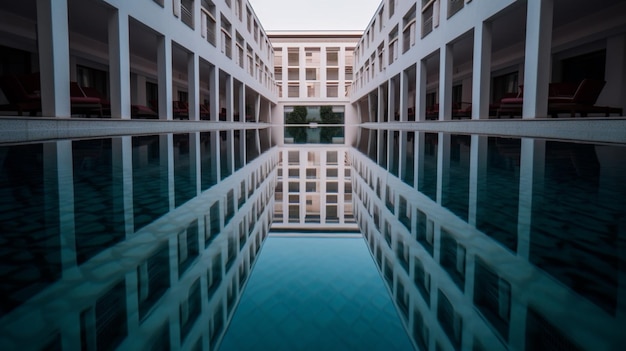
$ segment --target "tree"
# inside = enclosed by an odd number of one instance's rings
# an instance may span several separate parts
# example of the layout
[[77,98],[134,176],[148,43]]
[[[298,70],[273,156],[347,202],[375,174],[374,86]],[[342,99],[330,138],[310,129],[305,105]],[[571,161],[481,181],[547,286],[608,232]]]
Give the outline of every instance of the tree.
[[332,106],[321,106],[320,109],[320,114],[321,122],[319,123],[326,124],[341,124],[343,123],[343,119],[341,115],[332,111]]
[[306,107],[304,106],[295,106],[293,110],[293,111],[288,114],[287,114],[285,122],[287,124],[304,124],[306,123],[306,119],[308,112]]

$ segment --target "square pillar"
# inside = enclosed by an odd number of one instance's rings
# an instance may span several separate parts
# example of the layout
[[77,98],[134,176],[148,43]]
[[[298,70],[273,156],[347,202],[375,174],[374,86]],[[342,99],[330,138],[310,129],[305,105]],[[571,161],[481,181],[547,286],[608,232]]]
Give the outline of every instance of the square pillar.
[[427,78],[426,61],[423,59],[417,63],[416,68],[416,101],[415,107],[416,121],[421,121],[425,120],[426,108],[426,82]]
[[210,121],[214,122],[219,121],[219,69],[215,66],[211,66],[209,74],[209,99]]
[[440,65],[439,88],[439,120],[452,120],[452,89],[453,67],[453,57],[452,44],[446,44],[445,47],[440,50]]
[[193,52],[189,52],[187,55],[188,98],[188,106],[189,120],[199,121],[200,117],[199,109],[200,101],[199,66],[199,56]]
[[158,98],[158,113],[160,119],[173,120],[172,99],[173,94],[172,81],[172,45],[169,37],[163,36],[157,36],[157,54]]
[[491,22],[483,22],[474,28],[474,48],[473,65],[472,88],[472,119],[488,119],[489,115],[490,86],[491,66],[492,34],[492,27]]
[[525,48],[524,97],[523,103],[522,118],[546,117],[548,113],[548,87],[550,80],[551,62],[552,29],[554,0],[528,0],[527,7],[526,39]]
[[408,97],[409,93],[408,82],[408,75],[406,69],[400,73],[400,107],[399,105],[400,111],[400,122],[404,122],[408,121]]
[[70,68],[68,14],[68,0],[37,0],[37,37],[39,56],[40,84],[42,116],[71,117],[70,94]]
[[110,89],[111,118],[131,119],[130,67],[129,27],[128,15],[115,9],[109,13],[108,24],[109,67]]

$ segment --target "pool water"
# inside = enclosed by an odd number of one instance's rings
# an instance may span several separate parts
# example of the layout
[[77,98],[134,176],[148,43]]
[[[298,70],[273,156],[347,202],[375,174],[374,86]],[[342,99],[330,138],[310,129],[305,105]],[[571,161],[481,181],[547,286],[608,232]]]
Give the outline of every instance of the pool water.
[[270,236],[266,241],[220,347],[222,351],[251,350],[411,350],[413,347],[403,327],[387,290],[362,237],[354,238],[321,238],[275,237]]

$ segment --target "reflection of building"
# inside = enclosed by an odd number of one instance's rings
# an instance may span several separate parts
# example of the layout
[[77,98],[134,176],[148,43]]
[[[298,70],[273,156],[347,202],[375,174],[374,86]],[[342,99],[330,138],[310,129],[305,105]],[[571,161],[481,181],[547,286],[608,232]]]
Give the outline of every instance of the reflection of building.
[[276,229],[287,228],[305,230],[321,230],[342,229],[351,230],[356,229],[353,214],[351,170],[348,155],[349,148],[342,146],[319,146],[308,145],[296,147],[282,147],[280,153],[278,175],[278,182],[276,190],[274,216],[272,228]]
[[[358,223],[408,332],[419,349],[556,349],[555,344],[582,349],[617,349],[626,342],[620,328],[624,321],[624,172],[626,124],[618,109],[626,107],[626,6],[623,1],[510,0],[504,1],[383,1],[364,33],[265,33],[247,1],[171,0],[112,1],[108,0],[27,0],[0,4],[0,69],[3,85],[0,158],[2,294],[1,343],[9,348],[55,348],[158,347],[215,349],[227,327],[256,256],[270,227],[320,228],[329,224],[341,228]],[[342,145],[284,145],[284,115],[294,106],[343,108],[345,129]],[[606,82],[592,99],[574,100],[571,89],[580,90],[584,79]],[[68,117],[107,117],[88,120]]]

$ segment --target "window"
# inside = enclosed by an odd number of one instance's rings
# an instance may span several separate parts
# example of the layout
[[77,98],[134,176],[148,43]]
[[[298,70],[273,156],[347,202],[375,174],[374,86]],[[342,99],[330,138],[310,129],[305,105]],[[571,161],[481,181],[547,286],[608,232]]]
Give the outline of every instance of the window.
[[232,45],[231,24],[226,19],[223,15],[221,18],[221,50],[227,57],[232,59]]
[[201,17],[201,34],[203,38],[207,38],[205,39],[214,46],[216,46],[216,27],[215,6],[212,1],[206,0],[202,0]]
[[416,4],[412,7],[403,18],[403,54],[407,51],[413,46],[415,45],[416,20]]
[[452,17],[455,14],[463,8],[465,0],[448,0],[448,18]]
[[397,59],[398,55],[398,28],[397,26],[390,32],[389,37],[389,43],[388,47],[389,51],[388,59],[388,63],[391,64]]
[[193,7],[194,8],[193,4],[193,0],[181,0],[180,3],[181,21],[191,28],[194,28]]

